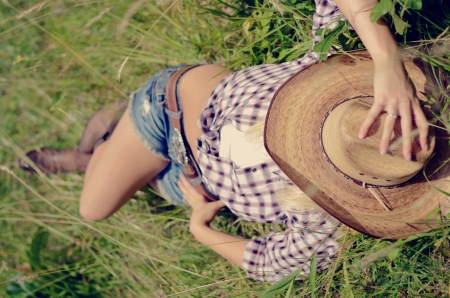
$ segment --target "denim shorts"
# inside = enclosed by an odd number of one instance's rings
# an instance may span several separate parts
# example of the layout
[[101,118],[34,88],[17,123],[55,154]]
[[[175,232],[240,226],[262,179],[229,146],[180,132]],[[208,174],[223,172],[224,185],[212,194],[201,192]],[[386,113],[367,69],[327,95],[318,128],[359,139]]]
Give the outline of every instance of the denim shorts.
[[[137,136],[144,146],[154,154],[163,159],[169,161],[168,165],[156,178],[158,188],[161,196],[172,204],[180,206],[189,206],[183,197],[178,185],[179,178],[184,172],[182,165],[176,159],[172,149],[171,139],[173,128],[169,114],[173,113],[168,110],[165,105],[166,101],[165,91],[168,81],[172,74],[186,65],[166,68],[158,72],[141,88],[131,96],[128,108],[132,125]],[[176,92],[179,109],[179,114],[181,117],[181,104],[177,86]]]

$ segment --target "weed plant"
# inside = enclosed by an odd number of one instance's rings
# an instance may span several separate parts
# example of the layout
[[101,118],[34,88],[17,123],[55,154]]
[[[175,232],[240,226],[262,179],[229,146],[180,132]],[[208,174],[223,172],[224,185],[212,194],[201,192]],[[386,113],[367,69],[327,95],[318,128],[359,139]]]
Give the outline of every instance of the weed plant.
[[[332,266],[324,272],[315,272],[306,280],[293,282],[292,278],[274,286],[249,280],[242,271],[194,240],[188,230],[189,210],[170,206],[147,189],[138,192],[131,201],[109,219],[94,223],[83,221],[78,214],[78,201],[83,179],[79,174],[31,175],[18,170],[17,161],[28,150],[44,146],[57,147],[75,146],[86,122],[95,110],[117,100],[127,100],[127,94],[139,87],[156,71],[166,66],[196,62],[222,63],[235,70],[263,63],[276,63],[296,59],[312,49],[311,18],[314,11],[314,1],[288,0],[279,3],[229,0],[166,2],[158,5],[152,1],[136,0],[62,1],[14,1],[2,0],[0,7],[0,242],[0,297],[301,297],[450,297],[449,230],[448,219],[442,218],[442,228],[403,241],[391,242],[372,238],[344,229],[345,239],[341,250]],[[450,7],[445,0],[382,0],[373,18],[384,17],[391,23],[397,40],[402,44],[416,40],[432,43],[448,41],[448,29],[450,25]],[[335,30],[318,32],[325,40],[318,46],[325,55],[332,46],[338,51],[362,48],[361,43],[345,22]],[[229,214],[219,214],[214,226],[226,232],[247,237],[266,234],[272,229],[283,228],[245,222]],[[449,53],[442,53],[438,57],[420,56],[443,71],[450,70]],[[443,91],[442,97],[429,100],[439,104],[436,112],[448,123],[448,99]]]

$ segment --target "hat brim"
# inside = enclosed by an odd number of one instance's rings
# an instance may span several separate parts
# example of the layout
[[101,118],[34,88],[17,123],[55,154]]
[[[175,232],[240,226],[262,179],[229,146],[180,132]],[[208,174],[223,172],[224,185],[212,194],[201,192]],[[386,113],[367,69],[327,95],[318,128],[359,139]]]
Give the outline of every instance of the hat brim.
[[[450,163],[445,163],[450,157],[450,152],[445,140],[446,130],[435,129],[436,141],[435,150],[424,171],[419,173],[401,187],[393,188],[379,188],[375,190],[391,211],[386,211],[367,189],[348,179],[334,169],[323,153],[320,141],[321,124],[326,115],[336,104],[352,98],[373,96],[373,82],[374,66],[369,54],[364,51],[352,54],[352,58],[346,55],[335,56],[322,63],[315,64],[294,75],[279,88],[272,99],[265,123],[264,142],[268,153],[291,180],[322,208],[336,218],[354,229],[371,236],[392,239],[406,238],[411,235],[438,227],[435,208],[449,209],[450,198],[435,188],[449,192],[450,184]],[[428,93],[436,87],[424,73],[423,68],[411,62],[405,62],[406,69],[416,88],[419,99],[426,100],[422,93]],[[424,173],[429,176],[430,184],[426,179]],[[434,214],[431,220],[429,214]]]

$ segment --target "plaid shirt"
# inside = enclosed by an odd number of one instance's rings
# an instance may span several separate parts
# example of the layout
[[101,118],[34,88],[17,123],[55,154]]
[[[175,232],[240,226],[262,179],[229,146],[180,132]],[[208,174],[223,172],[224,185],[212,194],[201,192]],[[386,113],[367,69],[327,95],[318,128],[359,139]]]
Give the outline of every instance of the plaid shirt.
[[[219,157],[219,134],[222,126],[227,119],[239,130],[245,131],[254,124],[265,120],[270,102],[275,92],[288,78],[317,61],[318,55],[313,52],[298,60],[280,64],[259,65],[230,74],[217,86],[199,120],[199,125],[203,133],[198,141],[199,163],[203,176],[203,180],[209,188],[222,199],[232,212],[241,218],[252,222],[284,224],[287,228],[284,232],[275,232],[263,237],[254,237],[247,246],[243,258],[243,267],[249,276],[257,280],[274,282],[298,268],[303,268],[300,274],[309,275],[310,258],[315,254],[317,269],[325,269],[339,248],[334,231],[338,222],[322,210],[298,211],[286,210],[276,202],[275,194],[284,188],[285,183],[293,184],[290,180],[280,169],[274,161],[268,162],[245,168],[239,168],[230,159]],[[343,18],[341,14],[332,0],[316,0],[316,11],[313,18],[313,32],[334,20]]]

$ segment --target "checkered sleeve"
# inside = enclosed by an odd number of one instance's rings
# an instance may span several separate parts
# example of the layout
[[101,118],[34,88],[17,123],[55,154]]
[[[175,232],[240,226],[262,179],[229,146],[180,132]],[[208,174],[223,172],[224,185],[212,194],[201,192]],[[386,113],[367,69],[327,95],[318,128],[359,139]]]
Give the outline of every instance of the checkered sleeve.
[[[243,262],[243,268],[247,273],[247,275],[257,280],[274,283],[298,268],[302,268],[300,275],[309,275],[311,258],[315,256],[317,270],[322,270],[328,268],[333,258],[338,251],[340,246],[336,239],[339,235],[334,222],[323,217],[313,213],[305,216],[301,219],[302,228],[298,227],[292,227],[283,232],[273,232],[265,237],[254,237],[248,244],[244,253]],[[315,221],[319,218],[319,222]]]
[[328,28],[332,27],[337,20],[343,19],[343,15],[334,1],[330,0],[316,0],[316,9],[313,18],[313,25],[312,29],[313,33],[320,28],[328,27]]
[[346,20],[344,16],[335,3],[334,0],[315,0],[316,4],[316,9],[313,17],[313,21],[312,32],[314,44],[318,43],[321,39],[321,37],[316,35],[316,31],[322,28],[333,29],[337,24],[339,20],[345,21]]

